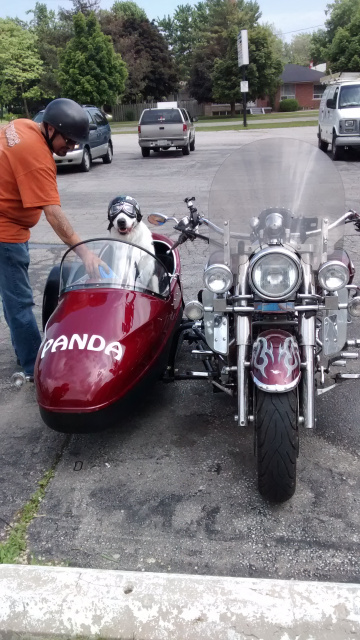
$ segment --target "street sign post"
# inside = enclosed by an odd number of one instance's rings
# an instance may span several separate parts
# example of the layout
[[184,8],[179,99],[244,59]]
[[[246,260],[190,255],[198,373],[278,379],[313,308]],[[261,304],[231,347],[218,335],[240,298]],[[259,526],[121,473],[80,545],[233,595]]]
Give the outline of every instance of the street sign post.
[[247,125],[246,116],[246,95],[248,91],[248,83],[246,80],[246,67],[249,63],[248,36],[247,30],[241,30],[237,38],[238,66],[243,68],[243,77],[242,81],[240,85],[240,89],[243,95],[243,119],[244,127],[248,126]]

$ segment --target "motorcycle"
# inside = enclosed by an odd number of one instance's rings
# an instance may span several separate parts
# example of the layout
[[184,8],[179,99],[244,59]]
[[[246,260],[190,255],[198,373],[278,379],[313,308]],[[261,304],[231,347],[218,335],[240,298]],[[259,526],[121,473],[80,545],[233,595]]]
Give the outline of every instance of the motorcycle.
[[360,373],[341,373],[338,369],[357,357],[360,340],[347,340],[347,326],[351,318],[360,317],[360,290],[354,283],[354,266],[343,245],[345,224],[354,223],[356,232],[360,230],[360,214],[346,210],[343,185],[340,176],[327,156],[312,145],[296,140],[268,139],[245,145],[230,155],[218,170],[211,187],[208,218],[199,215],[193,198],[186,198],[189,214],[180,221],[161,214],[150,214],[148,221],[157,226],[174,219],[180,234],[177,245],[203,236],[198,233],[201,226],[207,227],[210,253],[204,273],[204,288],[199,292],[198,299],[187,303],[184,310],[189,322],[181,327],[177,337],[190,342],[194,357],[203,361],[205,371],[177,371],[174,347],[165,377],[169,380],[203,378],[210,381],[214,391],[222,391],[237,400],[235,420],[240,428],[253,428],[259,492],[269,501],[282,502],[292,497],[295,491],[300,429],[314,429],[316,422],[316,397],[331,390],[341,381],[360,378]]

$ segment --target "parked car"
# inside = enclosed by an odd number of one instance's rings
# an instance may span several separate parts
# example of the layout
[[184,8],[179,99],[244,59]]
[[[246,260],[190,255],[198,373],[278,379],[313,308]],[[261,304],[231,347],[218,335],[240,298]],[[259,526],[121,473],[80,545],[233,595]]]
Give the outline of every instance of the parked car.
[[345,147],[357,148],[360,149],[360,73],[357,80],[345,80],[342,73],[339,78],[333,81],[327,86],[322,97],[319,110],[318,131],[318,147],[324,151],[328,150],[328,145],[331,144],[331,155],[334,161],[341,158]]
[[195,151],[195,128],[194,123],[197,119],[191,117],[186,109],[182,108],[152,108],[143,110],[138,127],[138,140],[142,153],[142,157],[149,157],[151,149],[156,152],[174,147],[182,150],[183,155],[189,155],[190,151]]
[[[94,159],[101,158],[105,164],[111,164],[113,155],[113,147],[111,137],[111,128],[108,121],[108,118],[105,113],[96,107],[91,105],[82,105],[88,116],[89,122],[89,135],[88,142],[84,144],[76,144],[73,150],[68,152],[65,157],[61,157],[54,154],[54,158],[57,165],[71,165],[79,166],[81,171],[88,172]],[[33,119],[36,122],[42,122],[43,118],[44,110],[37,113]]]

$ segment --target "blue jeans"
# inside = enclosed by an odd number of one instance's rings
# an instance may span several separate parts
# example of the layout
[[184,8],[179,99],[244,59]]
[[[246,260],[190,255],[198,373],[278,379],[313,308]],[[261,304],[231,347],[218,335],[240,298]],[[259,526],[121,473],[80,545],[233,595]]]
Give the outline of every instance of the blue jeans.
[[6,243],[0,242],[0,293],[2,300],[5,319],[10,329],[12,343],[21,365],[26,375],[33,375],[36,357],[41,341],[41,337],[32,308],[34,304],[32,291],[28,275],[28,269],[30,261],[28,243]]

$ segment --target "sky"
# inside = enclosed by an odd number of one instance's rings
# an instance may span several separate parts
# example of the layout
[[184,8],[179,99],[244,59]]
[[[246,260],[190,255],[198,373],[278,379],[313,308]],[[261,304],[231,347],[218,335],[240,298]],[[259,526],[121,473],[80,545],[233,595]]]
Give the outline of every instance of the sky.
[[[293,35],[300,33],[310,32],[319,28],[324,25],[326,5],[332,0],[303,0],[299,3],[294,0],[258,0],[262,16],[261,22],[273,23],[283,34],[286,41],[290,41]],[[150,20],[173,14],[176,7],[182,4],[196,4],[197,0],[151,0],[137,0],[137,4],[144,9]],[[29,19],[25,12],[34,8],[36,0],[0,0],[0,17],[18,17],[24,20]],[[60,6],[66,8],[72,8],[71,0],[39,0],[52,9],[57,10]],[[100,7],[107,10],[113,5],[114,0],[100,0]]]

